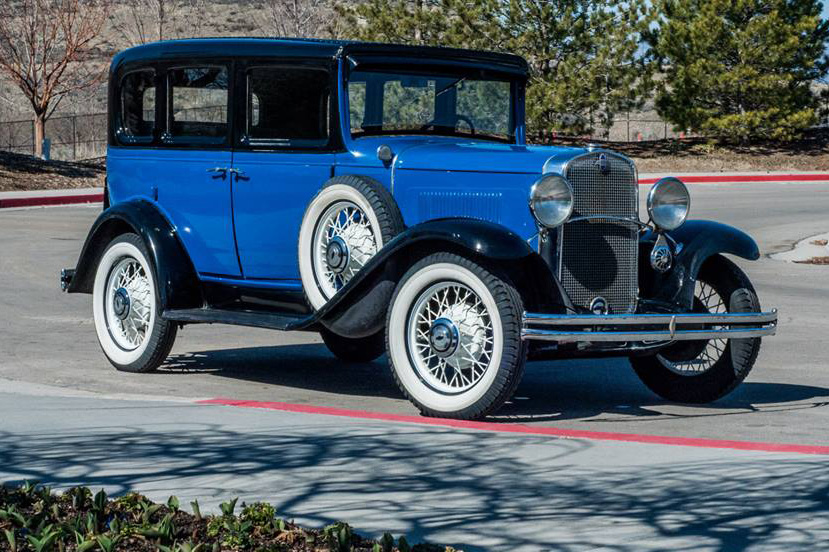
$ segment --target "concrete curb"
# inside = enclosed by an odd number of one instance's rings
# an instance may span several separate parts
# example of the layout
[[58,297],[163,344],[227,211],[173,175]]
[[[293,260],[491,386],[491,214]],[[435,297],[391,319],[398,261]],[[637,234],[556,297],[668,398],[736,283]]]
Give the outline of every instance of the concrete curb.
[[0,209],[5,208],[33,207],[40,206],[70,205],[75,204],[83,204],[103,202],[103,192],[95,193],[41,196],[0,198]]
[[[753,183],[761,182],[766,183],[801,182],[829,182],[829,173],[793,173],[789,174],[677,174],[680,179],[689,184],[697,183],[704,184]],[[11,208],[66,205],[95,203],[103,201],[103,192],[87,193],[73,193],[69,191],[64,195],[50,191],[54,195],[40,195],[13,197],[0,197],[0,208]],[[648,175],[644,175],[639,180],[639,185],[651,185],[661,178]]]

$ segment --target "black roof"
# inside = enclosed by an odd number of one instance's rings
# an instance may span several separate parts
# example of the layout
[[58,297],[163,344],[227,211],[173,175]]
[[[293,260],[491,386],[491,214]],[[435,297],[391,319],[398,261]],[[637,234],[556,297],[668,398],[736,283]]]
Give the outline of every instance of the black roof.
[[115,56],[112,63],[113,68],[124,63],[154,60],[171,60],[195,57],[267,57],[334,58],[346,56],[391,62],[397,57],[416,58],[422,60],[447,61],[478,64],[513,73],[527,74],[527,65],[524,59],[516,55],[482,51],[440,47],[418,46],[354,41],[298,38],[203,38],[172,40],[150,43],[124,50]]

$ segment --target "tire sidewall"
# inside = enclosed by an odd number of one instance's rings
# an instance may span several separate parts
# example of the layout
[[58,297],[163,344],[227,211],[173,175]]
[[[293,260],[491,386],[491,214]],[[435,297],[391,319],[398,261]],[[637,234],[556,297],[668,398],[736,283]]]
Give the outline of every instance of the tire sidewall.
[[[470,409],[485,397],[497,378],[504,355],[505,336],[502,316],[496,300],[488,286],[468,268],[449,262],[437,262],[414,267],[398,286],[390,308],[387,332],[389,360],[399,382],[413,401],[431,411],[450,414]],[[453,281],[466,285],[478,295],[489,312],[493,327],[494,346],[492,358],[483,376],[473,387],[463,392],[450,395],[436,391],[421,379],[413,363],[408,345],[408,326],[409,314],[419,296],[436,282]]]
[[[101,257],[96,272],[93,288],[93,316],[96,332],[100,346],[110,362],[119,367],[127,367],[140,361],[148,352],[148,346],[153,341],[152,337],[158,323],[158,296],[154,272],[143,250],[127,236],[122,236],[111,243]],[[153,303],[151,307],[150,323],[143,341],[136,349],[126,350],[119,346],[111,336],[106,313],[105,303],[107,299],[106,288],[110,273],[117,263],[125,257],[132,257],[141,264],[148,278],[152,291],[151,295]]]
[[298,255],[300,274],[303,287],[311,306],[316,310],[320,309],[330,298],[325,296],[319,285],[315,268],[314,239],[320,216],[332,205],[339,201],[349,201],[358,206],[368,216],[379,250],[385,244],[379,220],[368,199],[354,187],[344,184],[337,183],[326,186],[318,193],[307,208],[302,221],[298,243]]

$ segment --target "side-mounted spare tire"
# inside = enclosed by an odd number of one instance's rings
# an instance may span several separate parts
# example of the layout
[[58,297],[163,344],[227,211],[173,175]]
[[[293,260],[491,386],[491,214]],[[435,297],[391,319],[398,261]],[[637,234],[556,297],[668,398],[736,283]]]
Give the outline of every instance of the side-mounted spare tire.
[[305,212],[301,226],[298,243],[298,256],[301,279],[305,293],[311,306],[316,310],[324,305],[387,243],[405,228],[398,206],[390,193],[382,184],[368,177],[355,175],[342,175],[331,178],[309,204]]

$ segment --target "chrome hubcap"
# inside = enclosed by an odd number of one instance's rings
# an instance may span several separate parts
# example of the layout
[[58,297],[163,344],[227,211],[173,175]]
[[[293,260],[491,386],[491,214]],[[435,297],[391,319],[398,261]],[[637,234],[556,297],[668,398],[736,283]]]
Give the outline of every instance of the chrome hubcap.
[[130,311],[130,300],[128,291],[122,287],[115,291],[113,299],[113,310],[115,315],[121,320],[126,319]]
[[452,356],[456,352],[459,341],[459,333],[457,328],[451,320],[444,318],[439,318],[433,322],[429,334],[429,342],[433,350],[438,356],[443,358]]
[[440,282],[426,289],[417,299],[408,318],[408,349],[415,369],[420,379],[437,391],[448,394],[464,392],[480,381],[491,363],[494,350],[494,331],[490,312],[475,292],[463,284],[452,282]]
[[314,252],[313,257],[314,269],[320,289],[326,297],[330,298],[350,280],[379,250],[380,240],[367,215],[355,204],[349,201],[338,201],[332,205],[323,213],[314,235]]
[[336,274],[341,274],[348,265],[349,257],[348,247],[344,240],[339,236],[334,236],[328,244],[326,251],[326,259],[329,269]]

